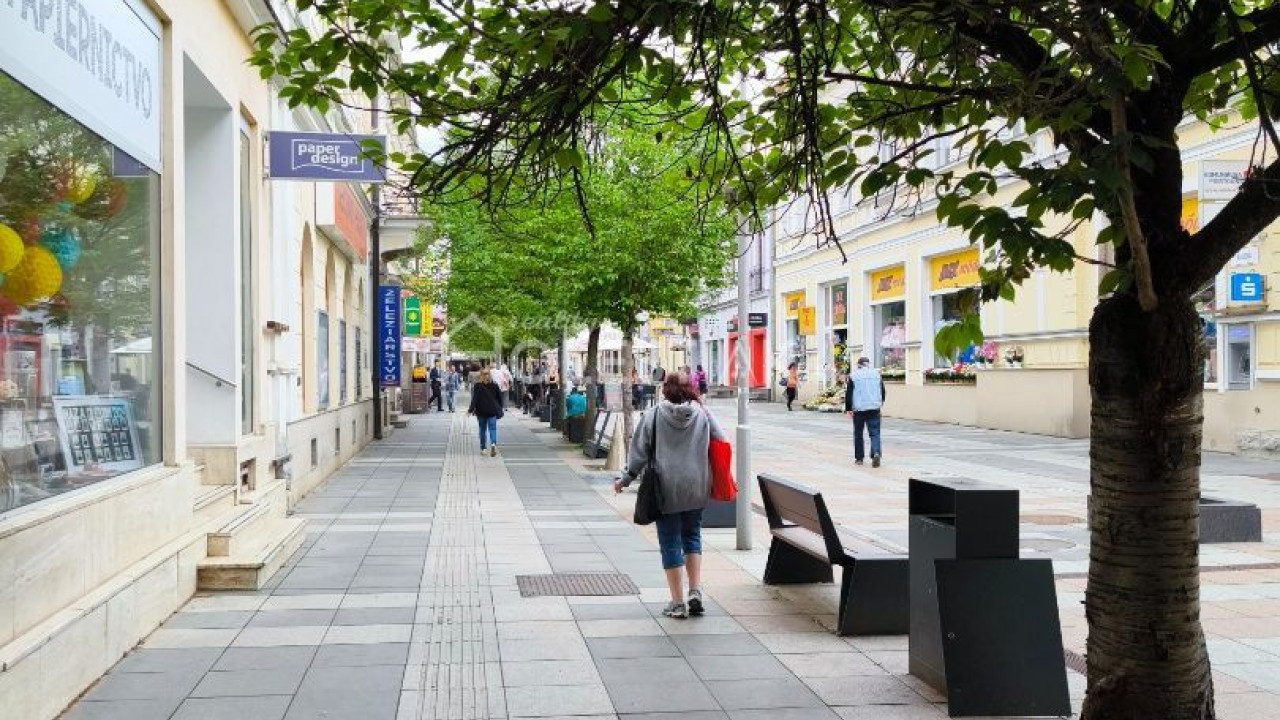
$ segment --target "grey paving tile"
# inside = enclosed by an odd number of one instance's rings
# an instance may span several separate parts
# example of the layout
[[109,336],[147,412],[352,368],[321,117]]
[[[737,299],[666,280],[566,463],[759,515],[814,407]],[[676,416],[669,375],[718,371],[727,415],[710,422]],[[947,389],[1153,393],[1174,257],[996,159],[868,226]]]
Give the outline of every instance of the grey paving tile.
[[394,720],[404,671],[402,667],[390,666],[368,666],[364,667],[335,667],[313,668],[309,670],[286,716],[290,720],[314,720],[319,717],[328,720]]
[[944,707],[932,705],[866,705],[834,708],[835,712],[845,720],[939,720],[948,717]]
[[814,707],[823,706],[823,701],[799,680],[793,677],[782,678],[748,679],[712,681],[706,683],[707,687],[722,707],[727,710]]
[[394,607],[392,608],[354,608],[340,609],[332,621],[332,625],[376,625],[413,624],[416,610],[414,607]]
[[575,636],[568,638],[512,639],[500,641],[501,657],[505,660],[519,661],[526,660],[584,660],[589,658],[588,645],[580,638]]
[[269,627],[247,628],[238,635],[233,643],[233,647],[268,647],[291,646],[311,646],[320,644],[329,628],[325,626],[303,626],[299,627]]
[[669,638],[658,636],[646,636],[642,637],[612,638],[588,638],[586,642],[592,655],[597,658],[677,657],[681,653]]
[[190,693],[191,697],[251,696],[274,695],[291,695],[296,692],[306,671],[306,667],[286,667],[282,668],[224,671],[217,671],[206,674],[197,687]]
[[409,652],[410,643],[375,643],[373,644],[349,644],[325,645],[320,648],[311,666],[316,668],[385,665],[405,666]]
[[258,612],[248,623],[248,628],[319,626],[331,624],[336,613],[335,609],[290,609],[288,610],[266,610]]
[[180,612],[176,613],[166,620],[162,627],[171,628],[194,629],[238,629],[244,626],[254,614],[252,611],[203,611],[201,612]]
[[201,672],[189,670],[170,672],[147,672],[113,673],[104,676],[85,694],[85,699],[96,701],[161,699],[174,697],[180,698],[188,694],[200,680]]
[[181,696],[171,698],[142,700],[82,701],[75,704],[59,720],[168,720],[181,702]]
[[503,684],[507,687],[517,687],[547,685],[593,685],[601,683],[601,676],[592,660],[562,660],[510,661],[504,660],[501,664]]
[[728,716],[725,712],[717,710],[710,711],[698,711],[649,713],[627,714],[619,715],[619,720],[728,720]]
[[831,709],[824,706],[817,707],[756,709],[746,709],[730,710],[728,714],[731,720],[839,720],[840,716]]
[[681,712],[703,710],[715,710],[720,709],[714,698],[703,684],[697,681],[673,683],[646,683],[637,678],[634,682],[607,686],[615,709],[620,715],[628,713]]
[[652,618],[647,607],[638,601],[631,603],[605,604],[593,605],[571,605],[571,611],[574,619],[581,621],[612,619],[647,619]]
[[228,648],[211,668],[216,671],[267,670],[286,668],[306,668],[311,662],[317,651],[314,646],[285,646],[281,647],[238,647]]
[[642,682],[646,684],[661,683],[675,683],[688,682],[696,679],[693,669],[685,659],[680,657],[643,657],[639,658],[621,658],[599,659],[596,663],[601,677],[607,685],[624,684]]
[[614,708],[603,685],[587,685],[531,686],[506,688],[506,711],[513,717],[550,717],[566,715],[594,715],[612,713]]
[[874,705],[924,705],[928,702],[921,696],[895,677],[889,676],[857,676],[836,678],[809,678],[803,681],[829,706]]
[[292,696],[265,696],[263,697],[239,697],[191,698],[183,702],[171,720],[282,720],[292,700]]
[[135,673],[178,672],[189,671],[200,675],[213,666],[223,651],[221,648],[182,648],[166,649],[139,648],[132,651],[111,669],[111,673]]
[[857,652],[837,653],[789,654],[780,655],[776,658],[796,675],[802,678],[839,677],[862,675],[885,675],[890,673],[866,656]]
[[794,675],[775,657],[765,654],[753,654],[749,655],[701,655],[691,656],[690,665],[701,680],[742,680],[776,678],[790,678]]
[[671,640],[683,655],[690,656],[713,655],[738,655],[767,654],[768,650],[752,635],[743,633],[719,635],[691,635],[673,636]]

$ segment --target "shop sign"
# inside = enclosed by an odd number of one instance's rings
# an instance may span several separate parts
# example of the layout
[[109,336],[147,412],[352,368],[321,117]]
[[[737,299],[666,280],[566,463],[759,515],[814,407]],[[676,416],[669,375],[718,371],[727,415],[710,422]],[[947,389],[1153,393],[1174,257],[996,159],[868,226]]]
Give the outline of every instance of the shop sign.
[[404,328],[403,332],[406,337],[417,337],[422,335],[422,318],[421,303],[418,297],[412,296],[404,298]]
[[899,265],[894,267],[870,273],[871,293],[871,302],[894,300],[902,297],[905,293],[905,271],[903,266]]
[[847,297],[848,293],[846,284],[841,284],[831,287],[831,309],[832,317],[831,321],[834,326],[847,325]]
[[1260,250],[1258,246],[1251,245],[1243,248],[1234,255],[1229,264],[1234,267],[1247,266],[1256,266],[1260,261]]
[[805,290],[784,293],[783,300],[787,319],[797,319],[801,308],[805,306],[806,294]]
[[[768,313],[757,312],[755,313],[748,313],[748,328],[764,328],[768,326]],[[731,317],[728,322],[728,326],[729,332],[737,332],[738,325],[738,321],[736,317]]]
[[273,131],[268,133],[269,155],[269,174],[272,179],[316,181],[339,181],[378,183],[385,182],[384,170],[371,159],[365,156],[364,143],[375,142],[385,151],[386,136],[286,131]]
[[1199,200],[1195,197],[1187,197],[1182,200],[1180,219],[1180,224],[1183,229],[1190,234],[1197,232],[1199,228]]
[[970,248],[963,251],[933,258],[930,262],[931,290],[937,290],[972,287],[980,284],[980,277],[979,273],[980,263],[977,248]]
[[806,306],[799,309],[798,316],[799,334],[805,336],[811,336],[816,335],[816,308],[812,306]]
[[1232,273],[1230,277],[1230,301],[1234,303],[1259,303],[1263,301],[1265,285],[1262,273]]
[[401,288],[397,285],[380,285],[378,289],[379,315],[379,377],[381,386],[400,386],[401,362],[400,348],[401,328],[400,319],[401,307],[400,296]]
[[160,121],[161,47],[158,21],[135,3],[122,0],[0,0],[0,27],[4,27],[4,41],[0,43],[0,67],[14,78],[153,170],[161,169],[161,125]]
[[1226,160],[1205,160],[1200,162],[1199,187],[1199,200],[1204,201],[1227,201],[1233,198],[1237,194],[1247,175],[1248,164],[1242,161]]
[[57,421],[59,441],[70,472],[78,473],[94,468],[121,472],[141,468],[143,464],[143,458],[129,401],[124,398],[79,395],[75,396],[55,396],[52,400]]

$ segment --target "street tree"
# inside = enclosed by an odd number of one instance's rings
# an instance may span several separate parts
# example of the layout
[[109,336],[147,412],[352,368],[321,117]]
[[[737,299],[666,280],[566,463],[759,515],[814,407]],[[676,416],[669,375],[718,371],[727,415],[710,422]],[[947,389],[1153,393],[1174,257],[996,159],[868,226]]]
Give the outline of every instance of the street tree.
[[[826,194],[853,185],[864,195],[931,204],[938,216],[993,253],[983,271],[985,299],[1009,298],[1036,267],[1067,271],[1080,261],[1108,265],[1090,328],[1092,531],[1086,611],[1089,626],[1087,718],[1209,718],[1214,716],[1212,681],[1199,615],[1198,506],[1202,424],[1202,328],[1191,298],[1214,279],[1229,259],[1280,214],[1280,136],[1272,121],[1280,96],[1280,5],[1266,0],[1075,0],[1042,4],[997,0],[590,0],[572,3],[473,3],[468,0],[297,0],[324,22],[279,40],[264,35],[254,60],[266,74],[288,77],[282,91],[291,102],[324,105],[337,101],[333,70],[345,65],[350,86],[370,92],[386,86],[413,99],[415,111],[398,116],[402,126],[466,127],[467,131],[436,152],[401,159],[427,193],[481,178],[488,203],[502,204],[511,176],[580,180],[593,118],[627,104],[668,108],[650,121],[694,133],[701,141],[699,160],[687,170],[711,197],[731,186],[737,209],[749,214],[803,194],[812,199],[810,223],[820,242],[837,242]],[[1181,228],[1182,165],[1177,130],[1188,117],[1211,123],[1255,121],[1260,131],[1248,178],[1217,216],[1193,233]],[[429,50],[430,61],[397,63],[374,38],[396,35]],[[1105,226],[1096,237],[1109,253],[1081,253],[1069,238],[1085,222]],[[1048,135],[1058,153],[1039,160],[1020,131]],[[1028,187],[1008,208],[989,202],[996,190],[1017,180]],[[942,166],[930,153],[941,139],[949,140],[962,161]]]

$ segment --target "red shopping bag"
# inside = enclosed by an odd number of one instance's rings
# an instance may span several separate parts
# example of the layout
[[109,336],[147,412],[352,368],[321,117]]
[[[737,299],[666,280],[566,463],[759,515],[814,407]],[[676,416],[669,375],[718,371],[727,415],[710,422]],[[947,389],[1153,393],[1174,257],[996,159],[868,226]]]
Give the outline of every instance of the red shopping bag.
[[719,501],[734,501],[737,494],[737,486],[732,474],[732,449],[729,442],[712,437],[709,444],[709,459],[712,477],[711,499]]

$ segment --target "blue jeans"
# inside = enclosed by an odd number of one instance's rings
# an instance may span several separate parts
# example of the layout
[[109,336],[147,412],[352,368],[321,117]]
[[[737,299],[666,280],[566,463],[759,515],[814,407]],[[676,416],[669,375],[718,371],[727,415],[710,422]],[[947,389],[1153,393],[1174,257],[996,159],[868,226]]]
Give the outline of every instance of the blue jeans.
[[497,444],[498,436],[497,426],[498,418],[495,416],[486,417],[482,416],[477,416],[479,424],[479,438],[481,450],[487,449],[488,443]]
[[867,411],[855,411],[853,416],[854,428],[854,450],[855,460],[860,461],[864,459],[864,451],[863,428],[865,427],[870,439],[870,449],[872,457],[879,457],[881,453],[881,410],[869,410]]
[[450,389],[446,391],[445,396],[449,412],[454,412],[455,406],[456,390]]
[[702,554],[701,532],[703,510],[699,508],[682,512],[662,515],[656,520],[656,526],[664,570],[684,566],[684,554]]

